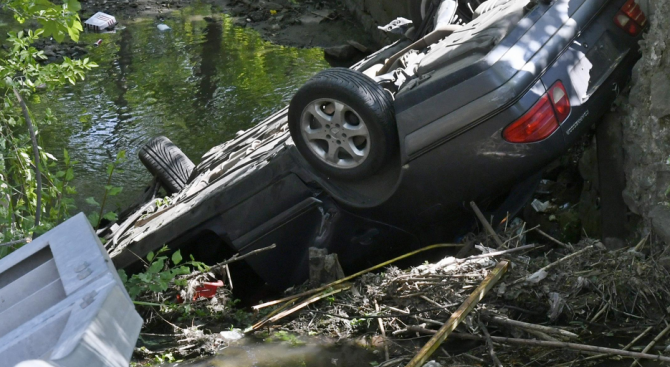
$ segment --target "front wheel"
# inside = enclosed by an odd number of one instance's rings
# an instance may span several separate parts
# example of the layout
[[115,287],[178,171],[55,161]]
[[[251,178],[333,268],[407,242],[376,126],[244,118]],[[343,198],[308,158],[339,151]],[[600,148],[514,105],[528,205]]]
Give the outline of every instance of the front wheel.
[[377,172],[397,149],[397,134],[392,96],[372,79],[359,72],[344,68],[334,68],[319,73],[307,82],[296,94],[290,103],[289,112],[289,128],[296,146],[302,155],[313,167],[331,177],[346,179],[357,179],[369,176]]

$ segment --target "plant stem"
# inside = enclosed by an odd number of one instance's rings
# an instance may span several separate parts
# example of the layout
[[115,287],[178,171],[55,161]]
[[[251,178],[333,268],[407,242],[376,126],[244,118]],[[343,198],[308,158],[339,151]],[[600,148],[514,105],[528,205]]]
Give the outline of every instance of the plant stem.
[[39,226],[40,222],[42,191],[42,182],[40,170],[40,165],[39,150],[35,132],[30,115],[29,111],[21,95],[15,87],[13,91],[21,106],[25,121],[29,131],[32,143],[35,165],[36,182],[37,186],[36,190],[37,198],[35,212],[35,227]]
[[[103,212],[107,197],[108,193],[108,189],[106,187],[104,193],[102,202],[101,202],[99,215],[98,222],[96,226],[96,230],[98,230],[102,219]],[[106,186],[109,186],[111,182],[112,176],[115,169],[115,164],[117,163],[115,162],[109,174]]]

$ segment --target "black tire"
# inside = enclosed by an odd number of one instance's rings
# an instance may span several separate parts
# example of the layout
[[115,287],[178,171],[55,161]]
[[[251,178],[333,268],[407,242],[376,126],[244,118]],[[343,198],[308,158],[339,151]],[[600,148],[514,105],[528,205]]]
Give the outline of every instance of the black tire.
[[187,184],[190,176],[195,167],[189,158],[173,143],[167,137],[159,136],[152,139],[142,147],[139,153],[139,159],[152,174],[157,177],[163,187],[171,194],[181,191]]
[[[345,68],[333,68],[321,72],[310,79],[295,95],[290,104],[288,116],[289,129],[296,146],[304,158],[315,168],[330,177],[345,179],[360,179],[371,175],[378,171],[388,160],[398,148],[398,138],[392,96],[373,80],[360,72]],[[369,150],[366,157],[358,166],[344,169],[332,166],[325,162],[310,149],[301,132],[301,119],[306,108],[320,99],[334,99],[347,105],[361,118],[369,133]]]
[[426,0],[408,0],[408,8],[410,19],[413,23],[414,27],[417,31],[421,25],[423,21],[422,13],[425,13],[426,10],[422,10],[422,7],[430,2]]

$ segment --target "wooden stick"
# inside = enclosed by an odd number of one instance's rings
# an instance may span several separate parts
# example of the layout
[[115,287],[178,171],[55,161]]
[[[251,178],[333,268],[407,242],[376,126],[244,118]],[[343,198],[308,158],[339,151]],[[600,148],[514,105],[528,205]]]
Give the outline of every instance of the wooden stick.
[[[650,326],[641,333],[621,350],[628,350],[631,348],[642,338],[650,331],[653,329],[653,326]],[[577,362],[584,362],[598,359],[610,356],[606,354],[600,354],[585,358]],[[556,367],[565,366],[571,366],[575,365],[575,361],[570,362],[564,363],[554,366]]]
[[[668,324],[665,329],[660,332],[642,351],[641,353],[645,354],[646,353],[653,348],[655,344],[669,332],[670,332],[670,324]],[[631,367],[635,366],[638,362],[638,359],[636,358],[631,365]]]
[[482,315],[483,319],[489,322],[516,327],[524,329],[528,329],[540,331],[545,333],[559,335],[570,338],[578,338],[578,335],[568,331],[558,328],[528,323],[524,322],[501,317],[498,316]]
[[256,310],[271,306],[287,301],[306,296],[309,296],[327,289],[336,285],[341,284],[362,275],[389,265],[395,262],[412,256],[422,252],[438,248],[461,247],[466,246],[462,244],[439,244],[435,245],[432,245],[395,258],[372,267],[361,271],[354,274],[338,280],[327,285],[308,291],[295,295],[289,296],[273,301],[268,302],[251,307]]
[[487,340],[487,344],[489,351],[489,355],[490,355],[494,365],[497,367],[503,367],[502,363],[500,361],[495,353],[493,346],[493,342],[487,328],[486,327],[481,321],[478,321],[480,329],[481,329],[484,335]]
[[[580,255],[585,252],[586,252],[590,250],[595,246],[591,245],[590,245],[574,253],[568,255],[554,262],[549,264],[533,273],[533,274],[548,270],[553,267],[561,263]],[[511,284],[514,285],[527,280],[529,276],[522,278],[518,279]]]
[[[214,265],[209,268],[210,271],[223,267],[231,263],[242,260],[250,256],[256,255],[256,254],[276,248],[276,244],[272,244],[272,245],[262,248],[254,250],[248,253],[243,255],[235,254],[229,259],[220,263]],[[201,272],[194,272],[181,279],[191,279],[201,274]]]
[[475,290],[451,316],[450,318],[428,342],[424,345],[418,353],[405,367],[419,367],[424,365],[428,359],[439,347],[447,338],[464,318],[474,309],[478,302],[482,300],[487,293],[507,271],[509,264],[507,261],[501,261]]
[[526,245],[506,250],[496,251],[494,252],[471,256],[465,259],[461,259],[460,258],[459,263],[465,262],[470,260],[482,258],[499,256],[511,253],[530,249],[535,248],[535,247],[534,243],[530,245]]
[[256,324],[249,329],[245,330],[245,332],[252,331],[256,330],[262,327],[268,323],[273,323],[311,304],[329,296],[339,293],[350,288],[351,288],[351,284],[343,284],[330,291],[315,295],[301,302],[295,306],[285,311],[283,311]]
[[0,244],[0,247],[11,246],[17,245],[19,244],[28,243],[32,240],[29,238],[25,238],[23,239],[15,240]]
[[[384,325],[383,320],[382,318],[377,318],[380,330],[384,339],[384,343],[385,361],[387,361],[390,359],[386,336],[386,333]],[[375,309],[378,314],[380,310],[380,309],[376,299],[374,299]]]
[[474,201],[471,201],[470,204],[480,222],[481,222],[485,229],[494,240],[498,246],[498,249],[502,248],[505,244],[503,242],[495,231],[490,224],[486,219]]
[[554,243],[569,250],[574,251],[574,248],[570,245],[568,245],[558,240],[552,236],[546,233],[540,229],[536,227],[535,230],[537,233],[548,239]]
[[[665,356],[640,353],[617,349],[565,342],[558,342],[544,341],[532,339],[522,339],[491,336],[492,341],[500,343],[504,343],[518,345],[523,345],[544,347],[561,348],[587,352],[594,353],[603,353],[609,355],[616,355],[633,358],[646,359],[666,362],[670,362],[670,357]],[[458,333],[452,333],[451,336],[458,339],[485,341],[486,339],[477,335]],[[414,326],[408,327],[407,331],[419,332],[427,334],[437,334],[437,331]]]

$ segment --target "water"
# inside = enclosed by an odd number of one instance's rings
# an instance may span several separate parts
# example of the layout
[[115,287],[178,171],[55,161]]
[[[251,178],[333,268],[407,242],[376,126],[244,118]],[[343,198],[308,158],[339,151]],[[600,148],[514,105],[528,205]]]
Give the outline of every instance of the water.
[[302,338],[300,344],[252,341],[243,341],[237,345],[230,346],[221,350],[215,356],[172,364],[170,367],[300,367],[368,367],[380,361],[381,357],[370,350],[348,343],[336,344],[308,338]]
[[[275,45],[265,41],[254,30],[234,26],[231,18],[221,14],[212,14],[209,6],[195,6],[171,13],[163,22],[171,27],[171,31],[161,32],[156,27],[160,22],[154,18],[120,22],[123,28],[108,34],[83,33],[81,40],[90,45],[102,38],[100,47],[90,46],[88,57],[100,65],[86,75],[86,80],[53,92],[39,94],[29,102],[38,114],[49,106],[59,122],[40,128],[44,148],[61,158],[64,147],[77,162],[74,184],[78,189],[77,203],[80,210],[92,210],[84,202],[84,197],[93,196],[100,200],[106,176],[106,166],[120,150],[126,150],[129,158],[123,173],[114,177],[113,184],[123,186],[125,191],[111,204],[122,207],[132,201],[152,178],[136,157],[139,149],[148,139],[158,135],[166,135],[197,164],[204,152],[234,136],[237,131],[248,128],[287,104],[293,94],[309,77],[328,66],[320,49],[299,49]],[[3,38],[10,20],[0,17],[0,42]]]

